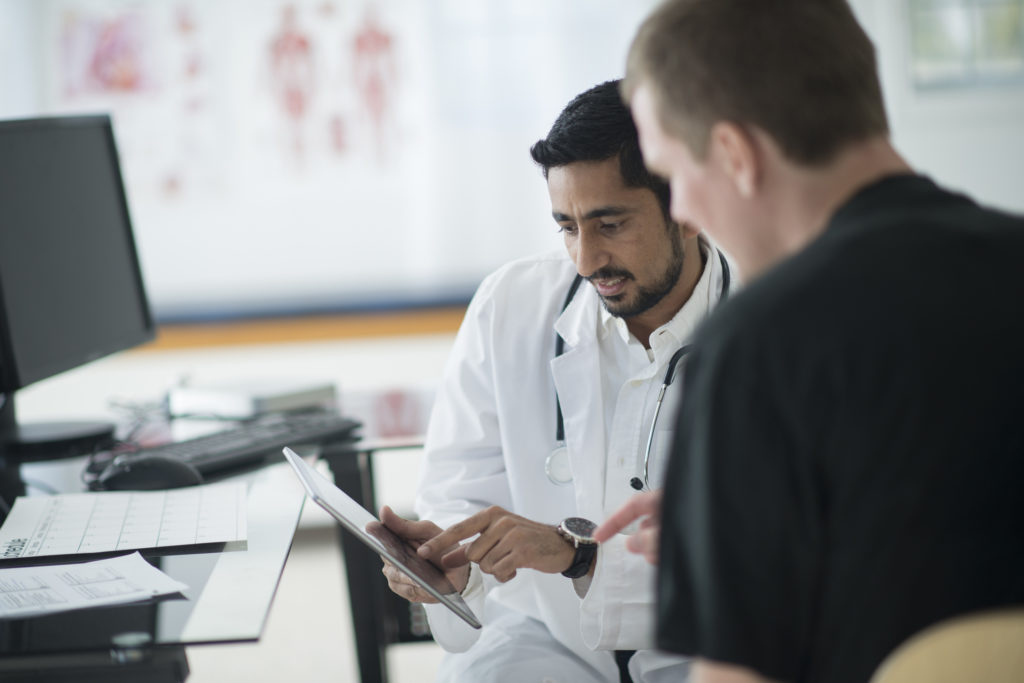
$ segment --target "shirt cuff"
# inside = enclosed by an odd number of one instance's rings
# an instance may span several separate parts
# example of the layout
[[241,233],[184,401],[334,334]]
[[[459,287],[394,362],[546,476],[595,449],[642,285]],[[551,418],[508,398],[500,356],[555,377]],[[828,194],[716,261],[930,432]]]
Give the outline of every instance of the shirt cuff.
[[593,556],[591,568],[584,576],[577,578],[571,579],[574,590],[576,594],[581,600],[585,599],[598,570],[597,565],[601,556],[601,548],[599,545]]
[[461,593],[462,597],[467,600],[473,600],[483,593],[484,588],[482,576],[482,572],[475,563],[470,563],[469,577],[465,586]]
[[593,581],[593,574],[589,573],[582,577],[574,579],[571,579],[574,590],[581,600],[585,598]]

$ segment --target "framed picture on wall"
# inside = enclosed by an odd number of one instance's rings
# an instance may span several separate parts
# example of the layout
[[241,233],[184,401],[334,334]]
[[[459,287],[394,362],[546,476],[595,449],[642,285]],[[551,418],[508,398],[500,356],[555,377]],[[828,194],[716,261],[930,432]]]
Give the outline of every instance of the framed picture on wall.
[[915,89],[923,89],[1016,83],[1024,83],[1024,0],[907,0],[911,75]]

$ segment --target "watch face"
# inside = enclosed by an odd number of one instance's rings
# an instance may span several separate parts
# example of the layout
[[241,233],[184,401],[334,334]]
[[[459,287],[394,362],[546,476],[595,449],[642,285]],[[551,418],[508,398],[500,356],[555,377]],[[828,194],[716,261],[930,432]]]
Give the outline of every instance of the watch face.
[[562,524],[565,529],[572,534],[583,539],[591,539],[594,531],[597,527],[596,524],[584,518],[575,517],[571,517],[564,520]]

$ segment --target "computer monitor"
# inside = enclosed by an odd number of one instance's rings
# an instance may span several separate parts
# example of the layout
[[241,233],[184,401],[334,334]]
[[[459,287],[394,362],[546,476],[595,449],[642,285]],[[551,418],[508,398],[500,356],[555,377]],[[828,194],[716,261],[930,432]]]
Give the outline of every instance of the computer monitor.
[[112,432],[112,424],[63,422],[34,425],[17,423],[14,402],[16,392],[28,385],[152,339],[155,329],[141,274],[110,117],[101,115],[56,117],[0,121],[0,455],[4,461],[34,453],[41,457],[64,456],[93,446]]

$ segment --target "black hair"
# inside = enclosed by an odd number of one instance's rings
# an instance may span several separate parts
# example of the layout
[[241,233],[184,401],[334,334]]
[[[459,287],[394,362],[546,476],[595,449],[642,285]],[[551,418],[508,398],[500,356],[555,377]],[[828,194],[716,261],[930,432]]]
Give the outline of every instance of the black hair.
[[639,146],[638,134],[629,109],[625,104],[620,93],[621,80],[611,80],[593,87],[575,97],[558,116],[547,136],[533,145],[530,150],[533,160],[542,167],[545,179],[550,169],[578,162],[595,162],[617,157],[623,181],[627,187],[647,188],[654,192],[667,222],[671,223],[669,208],[669,188],[667,183],[647,170]]

